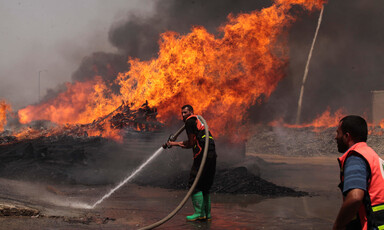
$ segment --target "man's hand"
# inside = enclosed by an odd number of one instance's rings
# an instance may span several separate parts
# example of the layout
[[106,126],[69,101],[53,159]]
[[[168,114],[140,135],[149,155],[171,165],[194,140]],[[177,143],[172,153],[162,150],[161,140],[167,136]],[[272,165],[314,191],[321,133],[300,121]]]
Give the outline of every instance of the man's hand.
[[345,229],[347,224],[351,222],[358,212],[359,209],[363,202],[363,199],[365,192],[364,190],[355,188],[349,191],[343,202],[342,206],[339,211],[339,213],[335,222],[333,226],[333,230],[340,230]]
[[162,146],[164,149],[169,148],[171,148],[171,144],[170,146],[169,141],[167,141],[167,142],[162,145]]

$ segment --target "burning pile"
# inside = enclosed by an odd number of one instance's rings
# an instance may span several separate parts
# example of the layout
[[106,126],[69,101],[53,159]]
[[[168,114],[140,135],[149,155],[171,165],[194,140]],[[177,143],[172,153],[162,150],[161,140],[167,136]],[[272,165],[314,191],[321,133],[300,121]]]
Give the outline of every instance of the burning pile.
[[0,131],[3,131],[5,124],[6,126],[7,118],[7,112],[11,111],[11,106],[4,101],[5,100],[0,100]]
[[[57,124],[83,125],[88,124],[115,111],[123,101],[130,105],[130,109],[137,110],[147,101],[148,106],[157,108],[159,121],[165,123],[172,123],[175,114],[183,104],[192,104],[197,112],[212,122],[210,127],[214,133],[222,135],[231,134],[232,138],[242,140],[247,134],[246,124],[248,119],[247,111],[251,106],[268,98],[275,89],[279,81],[283,78],[288,58],[287,37],[287,29],[295,20],[296,16],[293,7],[300,7],[305,10],[311,11],[320,9],[325,0],[276,0],[272,6],[246,14],[228,15],[228,23],[220,27],[221,37],[215,37],[202,27],[194,27],[189,34],[181,35],[174,32],[166,32],[161,34],[160,47],[157,58],[147,61],[142,61],[133,58],[129,59],[130,70],[119,74],[113,82],[106,82],[97,76],[92,81],[68,83],[66,91],[61,93],[55,98],[36,105],[30,105],[18,112],[20,122],[24,124],[38,120],[47,120]],[[106,123],[102,127],[107,137],[114,137],[115,133],[108,128],[112,125]],[[113,128],[121,125],[112,123]],[[117,86],[118,90],[112,90],[113,86]]]
[[[131,110],[127,104],[123,102],[116,110],[107,115],[87,124],[70,124],[62,125],[46,128],[43,127],[35,128],[28,127],[16,133],[4,132],[0,134],[0,144],[8,144],[20,140],[42,138],[40,137],[60,136],[64,135],[76,137],[100,136],[112,139],[116,141],[122,141],[122,137],[120,133],[121,129],[128,128],[138,131],[154,131],[162,128],[162,124],[156,120],[157,110],[149,107],[147,103],[143,104],[138,110]],[[42,125],[42,122],[37,124]]]

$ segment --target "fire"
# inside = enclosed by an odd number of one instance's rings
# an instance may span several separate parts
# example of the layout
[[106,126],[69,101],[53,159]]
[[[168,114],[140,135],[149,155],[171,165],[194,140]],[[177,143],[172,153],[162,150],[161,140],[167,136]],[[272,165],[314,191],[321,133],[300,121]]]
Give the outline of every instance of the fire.
[[111,128],[111,124],[108,122],[107,122],[103,124],[101,129],[88,129],[87,132],[89,136],[102,136],[106,138],[112,139],[116,141],[121,143],[123,140],[122,136],[120,134],[120,130]]
[[86,82],[67,83],[67,90],[61,93],[55,98],[41,104],[28,106],[18,112],[20,123],[25,124],[35,120],[48,120],[58,124],[85,124],[90,123],[100,117],[107,115],[116,109],[121,103],[121,99],[112,93],[102,80],[101,77],[95,77],[94,80]]
[[[97,77],[92,81],[67,84],[67,91],[62,93],[56,98],[38,105],[31,105],[19,111],[20,122],[25,124],[34,120],[47,120],[60,124],[87,124],[114,111],[123,101],[129,103],[133,109],[137,109],[147,101],[149,106],[158,108],[158,120],[170,123],[180,110],[180,105],[191,104],[195,109],[196,113],[201,114],[207,119],[215,135],[224,135],[239,136],[244,135],[246,129],[247,111],[250,106],[261,102],[269,97],[285,74],[284,69],[288,61],[287,34],[287,29],[295,21],[295,16],[290,14],[290,9],[295,5],[299,5],[309,11],[320,9],[325,0],[276,0],[272,6],[247,14],[229,15],[227,24],[220,27],[221,37],[216,37],[209,33],[203,27],[195,26],[188,35],[181,35],[171,31],[161,34],[160,47],[158,57],[149,61],[142,61],[132,58],[128,61],[131,67],[129,71],[118,75],[115,81],[120,87],[120,95],[113,94],[102,80]],[[105,130],[109,127],[106,123]]]
[[378,125],[378,127],[379,125],[381,129],[384,129],[384,119],[380,121]]
[[230,15],[228,18],[229,22],[220,29],[223,34],[222,38],[217,38],[201,27],[194,27],[190,34],[183,36],[173,32],[167,32],[161,35],[159,58],[144,62],[134,59],[129,60],[131,67],[130,71],[120,74],[117,80],[120,85],[123,98],[137,107],[147,100],[150,106],[158,107],[160,120],[167,122],[177,112],[183,104],[192,104],[196,111],[214,122],[210,122],[210,127],[215,133],[228,134],[235,134],[246,120],[248,107],[260,101],[261,96],[268,98],[284,75],[284,70],[287,60],[286,36],[285,29],[294,21],[294,17],[288,13],[293,4],[300,4],[308,9],[319,8],[325,1],[280,1],[270,7],[248,14],[242,14],[236,17]]
[[[311,122],[311,123],[302,124],[298,125],[286,124],[281,124],[285,127],[292,128],[306,128],[310,127],[313,128],[313,131],[318,132],[324,129],[325,129],[338,126],[340,119],[347,115],[346,114],[344,110],[345,109],[339,109],[332,114],[331,115],[330,108],[326,108],[328,109],[325,111]],[[274,121],[268,125],[275,126],[279,125],[283,122],[279,121]]]
[[7,120],[7,116],[6,118],[7,113],[11,111],[11,107],[6,101],[2,100],[0,100],[0,131],[3,131],[4,129],[5,124],[6,126]]

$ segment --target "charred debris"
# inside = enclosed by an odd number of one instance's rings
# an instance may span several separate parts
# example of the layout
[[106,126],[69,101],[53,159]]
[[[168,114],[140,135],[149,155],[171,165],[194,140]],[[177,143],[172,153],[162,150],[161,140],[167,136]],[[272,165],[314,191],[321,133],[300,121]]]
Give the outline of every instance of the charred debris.
[[[103,185],[117,183],[119,179],[138,166],[146,156],[142,147],[150,145],[148,140],[157,133],[161,133],[164,127],[156,118],[157,112],[156,108],[150,108],[147,103],[137,110],[133,110],[124,102],[120,107],[110,114],[89,124],[83,125],[69,125],[59,128],[42,128],[36,129],[30,128],[22,139],[6,131],[0,134],[0,177],[13,179],[61,184]],[[211,192],[241,194],[258,194],[264,196],[299,196],[308,195],[307,193],[276,185],[265,180],[248,171],[246,167],[218,167],[216,178]],[[185,168],[173,168],[172,171],[177,171],[167,174],[159,174],[151,181],[135,180],[132,182],[144,186],[152,186],[170,189],[185,189],[189,171]],[[107,124],[113,129],[137,134],[124,136],[124,145],[120,145],[108,139],[98,136],[89,136],[88,131],[96,129],[102,131]]]
[[[53,125],[47,121],[38,121],[28,127],[24,127],[24,129],[16,134],[9,131],[0,132],[0,144],[10,144],[27,140],[46,138],[53,140],[55,140],[63,136],[70,136],[74,138],[89,138],[89,131],[97,131],[101,134],[106,128],[110,128],[116,130],[128,129],[136,131],[157,131],[164,127],[162,123],[158,122],[156,118],[158,109],[149,107],[147,102],[138,109],[133,111],[127,103],[123,102],[115,111],[88,124],[80,124],[72,125],[68,124],[63,126],[58,127]],[[102,137],[102,135],[97,136]]]

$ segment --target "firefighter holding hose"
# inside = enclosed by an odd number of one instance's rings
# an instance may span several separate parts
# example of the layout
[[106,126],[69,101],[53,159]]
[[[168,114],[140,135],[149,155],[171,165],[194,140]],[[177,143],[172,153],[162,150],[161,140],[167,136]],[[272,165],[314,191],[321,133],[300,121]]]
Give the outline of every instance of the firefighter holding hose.
[[384,229],[384,161],[366,144],[368,130],[366,121],[361,116],[346,116],[340,120],[335,139],[336,139],[339,152],[344,153],[339,159],[340,171],[340,176],[341,182],[339,186],[343,195],[343,202],[333,227],[334,230],[341,229]]
[[[193,205],[195,212],[191,215],[186,217],[187,221],[206,220],[211,220],[211,203],[209,191],[213,183],[216,167],[216,156],[215,144],[211,133],[209,133],[208,153],[202,174],[194,191],[191,196]],[[195,114],[194,116],[193,107],[190,105],[184,105],[181,109],[182,116],[185,123],[185,129],[189,139],[181,142],[168,141],[163,147],[167,147],[178,146],[182,148],[192,148],[193,152],[193,164],[190,173],[189,182],[189,186],[192,186],[198,172],[202,160],[204,145],[205,147],[205,128],[203,124]]]

